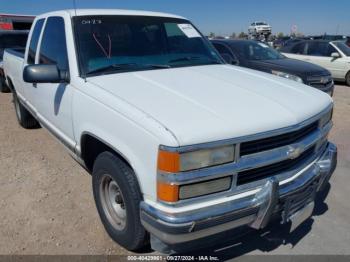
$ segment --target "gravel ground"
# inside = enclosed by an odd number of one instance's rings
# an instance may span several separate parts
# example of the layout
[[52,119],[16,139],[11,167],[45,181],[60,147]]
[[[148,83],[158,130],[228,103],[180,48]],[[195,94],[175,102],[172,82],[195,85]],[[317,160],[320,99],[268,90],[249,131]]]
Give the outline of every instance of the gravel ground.
[[[74,161],[60,144],[43,129],[25,130],[18,126],[11,100],[11,94],[0,94],[0,254],[100,254],[132,254],[114,243],[105,232],[99,219],[93,200],[90,175]],[[240,241],[230,240],[223,245],[212,248],[211,253],[229,258],[244,254],[350,254],[350,202],[347,198],[350,185],[350,88],[343,85],[337,85],[334,98],[335,104],[334,120],[335,125],[330,137],[338,145],[339,153],[338,167],[331,181],[331,188],[320,199],[313,217],[291,235],[287,234],[285,226],[273,225],[262,232],[253,232],[240,238]]]

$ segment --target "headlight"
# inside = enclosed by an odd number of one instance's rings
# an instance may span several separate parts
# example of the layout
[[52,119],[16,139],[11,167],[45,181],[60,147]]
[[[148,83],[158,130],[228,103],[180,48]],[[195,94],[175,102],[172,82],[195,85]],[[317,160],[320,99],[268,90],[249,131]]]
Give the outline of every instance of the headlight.
[[168,172],[179,172],[192,170],[228,163],[234,161],[234,145],[225,145],[227,146],[213,147],[215,148],[202,149],[194,151],[180,153],[178,152],[171,152],[160,150],[158,156],[158,170]]
[[189,184],[180,185],[176,183],[167,180],[167,177],[180,172],[194,170],[207,167],[233,162],[235,154],[235,145],[224,145],[226,146],[221,146],[203,149],[199,149],[194,151],[179,152],[176,150],[169,150],[165,147],[160,147],[158,154],[158,164],[157,166],[159,174],[157,180],[157,198],[162,201],[173,203],[182,199],[186,199],[199,196],[227,190],[231,187],[232,178],[231,176],[224,178],[219,178],[212,180]]
[[232,144],[228,146],[220,147],[209,149],[200,150],[181,154],[180,157],[180,171],[185,171],[197,169],[207,167],[213,166],[230,162],[234,162],[234,148]]
[[333,107],[330,111],[329,109],[329,113],[328,111],[320,120],[320,126],[323,127],[331,121],[333,114]]
[[278,76],[286,78],[292,80],[302,83],[303,83],[303,80],[299,77],[295,75],[283,72],[271,70],[273,71],[271,73]]

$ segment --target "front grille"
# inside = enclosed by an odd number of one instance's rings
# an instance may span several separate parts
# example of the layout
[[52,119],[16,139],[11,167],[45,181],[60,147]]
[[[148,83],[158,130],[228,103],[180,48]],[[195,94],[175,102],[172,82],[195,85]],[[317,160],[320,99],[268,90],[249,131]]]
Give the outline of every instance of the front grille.
[[318,89],[323,90],[329,89],[333,84],[333,80],[331,76],[330,75],[328,76],[312,76],[307,78],[307,84],[311,86]]
[[294,159],[289,159],[273,164],[254,169],[243,171],[238,173],[237,178],[237,185],[241,185],[256,181],[282,173],[290,171],[296,169],[300,166],[311,156],[312,156],[315,148],[315,145],[302,153],[298,158]]
[[318,121],[317,121],[309,125],[296,131],[291,132],[284,134],[267,138],[247,142],[243,142],[240,147],[240,155],[242,156],[256,153],[284,146],[289,145],[298,141],[304,138],[313,132],[318,128]]
[[322,90],[329,90],[327,89],[331,88],[332,84],[332,81],[328,82],[326,84],[320,83],[310,83],[309,85],[315,88]]

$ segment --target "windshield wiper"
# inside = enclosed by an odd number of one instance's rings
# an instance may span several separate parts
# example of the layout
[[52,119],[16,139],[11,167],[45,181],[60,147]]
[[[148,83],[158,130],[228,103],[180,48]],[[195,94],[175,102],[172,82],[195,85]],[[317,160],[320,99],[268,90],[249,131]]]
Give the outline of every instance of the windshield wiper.
[[175,59],[169,61],[169,63],[173,63],[178,62],[187,61],[200,60],[201,58],[202,57],[193,56],[189,56],[187,57],[183,57]]
[[[202,57],[194,56],[189,56],[187,57],[183,57],[175,59],[169,61],[168,63],[173,63],[185,61],[194,61],[203,59]],[[214,64],[221,64],[221,62],[217,60],[211,59],[207,58],[209,59],[206,59],[206,61],[211,63]]]
[[143,64],[130,63],[126,63],[124,64],[113,64],[96,69],[88,72],[87,75],[99,73],[103,73],[116,71],[132,69],[136,69],[153,68],[169,68],[172,66],[160,64],[147,64],[143,65]]
[[124,70],[137,67],[137,64],[133,63],[126,63],[124,64],[112,64],[102,67],[92,70],[87,73],[87,75],[99,73],[109,72],[114,71]]
[[147,68],[147,67],[150,68],[171,68],[171,67],[170,65],[162,64],[144,64],[146,65],[142,65]]

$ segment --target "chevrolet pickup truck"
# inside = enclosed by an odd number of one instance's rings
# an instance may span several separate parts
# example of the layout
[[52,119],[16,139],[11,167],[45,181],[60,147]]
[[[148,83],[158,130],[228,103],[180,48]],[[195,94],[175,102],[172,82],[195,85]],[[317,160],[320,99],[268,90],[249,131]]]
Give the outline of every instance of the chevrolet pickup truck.
[[87,10],[79,9],[54,12],[36,16],[24,54],[14,50],[5,51],[4,62],[6,79],[12,90],[16,114],[20,125],[25,128],[44,127],[60,141],[70,153],[92,176],[92,187],[98,213],[105,228],[111,238],[129,250],[137,250],[150,242],[153,249],[160,250],[209,237],[229,229],[250,227],[256,229],[264,228],[272,219],[280,219],[282,223],[291,223],[292,230],[312,214],[316,194],[326,185],[336,166],[337,148],[327,138],[332,126],[333,101],[327,94],[299,83],[261,72],[226,64],[214,48],[192,23],[183,17],[162,13],[114,10]]

